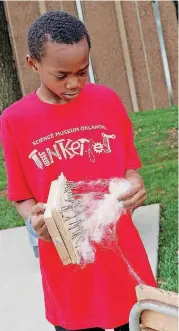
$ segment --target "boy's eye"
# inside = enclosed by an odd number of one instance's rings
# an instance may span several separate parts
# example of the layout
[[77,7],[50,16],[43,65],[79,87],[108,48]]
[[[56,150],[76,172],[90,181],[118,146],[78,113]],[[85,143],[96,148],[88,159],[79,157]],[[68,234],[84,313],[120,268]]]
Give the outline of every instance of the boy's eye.
[[[84,76],[88,73],[88,69],[84,71],[78,73],[79,76]],[[60,76],[55,76],[56,79],[61,80],[65,79],[66,77],[66,75],[62,75]]]
[[62,76],[55,76],[55,78],[59,80],[63,80],[66,76],[64,75]]
[[85,76],[87,74],[88,70],[86,70],[84,71],[79,73],[78,75],[81,76]]

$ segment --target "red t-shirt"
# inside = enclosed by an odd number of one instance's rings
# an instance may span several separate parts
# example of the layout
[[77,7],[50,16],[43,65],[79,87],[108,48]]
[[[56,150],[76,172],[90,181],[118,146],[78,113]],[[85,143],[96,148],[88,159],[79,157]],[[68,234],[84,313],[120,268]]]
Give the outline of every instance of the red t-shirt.
[[[35,92],[26,96],[6,109],[1,117],[1,138],[4,151],[8,178],[8,198],[15,201],[35,198],[37,202],[46,202],[51,181],[56,179],[62,171],[69,181],[85,180],[108,179],[115,177],[124,177],[125,169],[135,169],[141,166],[133,141],[132,126],[123,105],[117,95],[110,89],[101,85],[86,84],[78,97],[72,101],[64,105],[47,104],[39,100]],[[39,240],[40,263],[41,269],[47,319],[51,323],[71,330],[96,327],[113,328],[128,323],[129,313],[136,300],[135,287],[138,283],[142,282],[152,286],[156,285],[143,245],[128,212],[121,217],[117,227],[118,241],[118,248],[97,246],[96,260],[82,269],[78,266],[72,265],[63,266],[55,247],[52,243]]]

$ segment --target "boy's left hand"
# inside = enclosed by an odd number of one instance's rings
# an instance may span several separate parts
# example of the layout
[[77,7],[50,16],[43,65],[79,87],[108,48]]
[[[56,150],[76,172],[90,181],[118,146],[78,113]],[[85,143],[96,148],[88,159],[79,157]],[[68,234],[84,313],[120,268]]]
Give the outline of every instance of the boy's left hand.
[[142,205],[146,198],[146,193],[144,183],[142,177],[138,174],[139,173],[135,170],[130,169],[132,170],[127,170],[125,174],[125,179],[131,183],[131,189],[130,189],[125,193],[120,196],[120,201],[122,200],[124,204],[124,207],[130,209],[134,210],[135,209],[141,205]]

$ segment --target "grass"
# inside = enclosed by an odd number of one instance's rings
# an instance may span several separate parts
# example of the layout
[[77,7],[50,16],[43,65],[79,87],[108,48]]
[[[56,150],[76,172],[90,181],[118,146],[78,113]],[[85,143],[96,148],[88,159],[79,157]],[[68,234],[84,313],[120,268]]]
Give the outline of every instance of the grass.
[[171,109],[148,111],[131,115],[135,136],[135,143],[144,167],[140,171],[140,172],[144,179],[148,197],[145,204],[160,203],[161,211],[160,227],[159,248],[158,281],[161,288],[177,292],[178,288],[177,260],[178,256],[178,238],[177,234],[178,224],[178,198],[177,149],[177,111],[176,107]]
[[1,147],[0,145],[0,230],[24,225],[24,221],[22,219],[17,213],[15,207],[11,204],[13,203],[8,202],[5,194],[7,186],[7,181],[5,168],[4,163],[4,159]]
[[6,196],[1,196],[0,199],[0,229],[4,229],[21,226],[24,225],[24,221],[22,219],[18,214],[16,211],[15,207],[10,203],[7,200]]
[[7,185],[6,175],[5,170],[4,164],[4,160],[2,152],[1,145],[0,146],[0,191],[5,190]]
[[[158,281],[161,288],[173,291],[177,291],[178,287],[177,280],[177,228],[178,224],[177,219],[178,198],[177,191],[178,184],[177,171],[177,108],[165,109],[141,112],[136,114],[132,113],[131,118],[133,123],[136,146],[143,164],[143,167],[140,172],[144,179],[148,197],[145,204],[160,203],[161,210],[159,249]],[[7,201],[5,196],[0,196],[0,229],[4,229],[23,225],[24,223],[15,210],[15,208]],[[0,174],[0,190],[6,190],[6,180],[4,167],[1,167]],[[0,153],[0,163],[3,164],[3,158],[1,150]]]

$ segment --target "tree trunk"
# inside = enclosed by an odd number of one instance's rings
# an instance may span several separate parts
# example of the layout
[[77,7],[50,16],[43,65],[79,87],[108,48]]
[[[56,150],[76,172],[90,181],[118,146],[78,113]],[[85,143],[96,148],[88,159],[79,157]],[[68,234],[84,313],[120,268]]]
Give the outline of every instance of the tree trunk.
[[4,8],[3,1],[0,1],[0,112],[1,114],[2,110],[22,97],[19,83],[17,75],[16,68],[11,45],[10,40],[8,29],[8,22],[7,24]]
[[178,1],[173,1],[175,6],[177,18],[178,21]]

